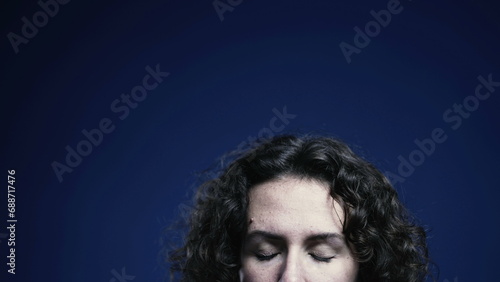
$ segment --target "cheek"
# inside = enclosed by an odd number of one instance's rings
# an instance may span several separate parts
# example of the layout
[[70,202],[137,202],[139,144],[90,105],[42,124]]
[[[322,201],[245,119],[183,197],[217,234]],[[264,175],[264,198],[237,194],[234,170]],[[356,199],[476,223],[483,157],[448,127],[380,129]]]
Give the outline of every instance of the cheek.
[[274,282],[278,280],[277,278],[279,273],[278,266],[274,265],[275,266],[269,265],[265,266],[259,263],[255,262],[247,262],[243,262],[242,268],[239,270],[240,281],[245,282]]
[[340,261],[329,269],[329,277],[335,277],[335,279],[325,280],[320,281],[332,281],[351,282],[355,282],[357,277],[358,269],[358,263],[351,258],[347,258]]
[[[355,282],[356,280],[358,269],[358,263],[351,259],[345,259],[334,261],[328,264],[320,264],[312,262],[306,258],[303,262],[304,267],[300,274],[298,274],[302,280],[300,281],[321,282]],[[266,264],[262,264],[248,259],[243,261],[242,267],[239,272],[240,276],[240,281],[247,282],[274,282],[279,280],[282,274],[280,269],[283,269],[279,262]]]
[[339,258],[337,259],[333,259],[330,263],[316,262],[308,260],[308,264],[304,264],[303,272],[302,281],[319,282],[356,282],[357,273],[358,269],[357,262],[349,258]]

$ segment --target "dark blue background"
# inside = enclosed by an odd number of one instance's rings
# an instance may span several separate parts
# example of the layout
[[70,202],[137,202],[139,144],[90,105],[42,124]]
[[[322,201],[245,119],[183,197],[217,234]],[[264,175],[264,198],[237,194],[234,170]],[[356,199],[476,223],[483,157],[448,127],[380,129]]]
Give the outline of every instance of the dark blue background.
[[[385,171],[397,172],[400,155],[407,159],[416,146],[413,140],[429,138],[433,129],[442,127],[447,137],[403,183],[396,184],[402,200],[430,231],[429,241],[431,256],[441,269],[440,281],[491,281],[496,279],[500,234],[498,226],[499,124],[500,87],[454,130],[443,118],[443,112],[473,93],[480,75],[500,82],[500,13],[494,1],[401,1],[402,10],[348,64],[339,47],[342,41],[352,44],[356,26],[363,28],[372,18],[369,11],[386,9],[388,1],[244,1],[220,20],[211,1],[74,1],[60,6],[57,14],[15,53],[7,37],[9,31],[21,35],[22,17],[32,18],[41,8],[35,1],[4,1],[1,5],[1,112],[2,116],[1,177],[7,177],[7,169],[15,169],[17,193],[16,276],[7,275],[6,257],[8,253],[5,239],[0,238],[0,275],[2,281],[113,281],[113,270],[135,276],[134,281],[160,281],[163,272],[157,260],[161,230],[178,216],[180,205],[189,201],[197,173],[208,167],[221,155],[268,127],[275,109],[296,115],[282,132],[310,132],[333,135],[345,140],[359,153]],[[59,182],[51,166],[54,161],[65,163],[66,145],[75,148],[84,137],[80,131],[97,128],[102,118],[110,118],[115,127],[88,156]],[[148,65],[154,67],[171,74],[122,120],[110,108],[111,102],[141,83]],[[0,236],[7,231],[7,181],[0,188]]]

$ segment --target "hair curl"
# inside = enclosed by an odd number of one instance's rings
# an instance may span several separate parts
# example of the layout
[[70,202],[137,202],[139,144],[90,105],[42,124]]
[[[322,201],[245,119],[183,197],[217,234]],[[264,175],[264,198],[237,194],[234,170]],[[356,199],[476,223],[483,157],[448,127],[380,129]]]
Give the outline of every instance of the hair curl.
[[248,203],[248,191],[255,185],[286,175],[322,180],[330,186],[330,195],[340,203],[345,212],[343,234],[352,247],[355,257],[359,263],[358,281],[424,281],[429,274],[429,260],[424,229],[416,224],[398,199],[397,193],[383,174],[372,165],[355,154],[343,143],[333,138],[308,136],[300,137],[287,135],[276,137],[240,154],[214,178],[203,183],[197,190],[194,206],[187,223],[189,229],[183,245],[166,256],[172,273],[180,273],[183,281],[208,281],[231,282],[238,281],[238,272],[241,266],[240,253],[243,237],[246,231],[246,215]]

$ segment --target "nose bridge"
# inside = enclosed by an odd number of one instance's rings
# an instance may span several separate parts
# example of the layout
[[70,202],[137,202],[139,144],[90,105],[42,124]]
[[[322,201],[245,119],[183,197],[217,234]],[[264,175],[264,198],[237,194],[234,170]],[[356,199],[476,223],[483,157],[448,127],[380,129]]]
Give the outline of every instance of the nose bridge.
[[303,268],[302,270],[303,262],[303,258],[300,256],[298,251],[291,250],[287,253],[286,258],[283,263],[280,277],[279,282],[303,282]]

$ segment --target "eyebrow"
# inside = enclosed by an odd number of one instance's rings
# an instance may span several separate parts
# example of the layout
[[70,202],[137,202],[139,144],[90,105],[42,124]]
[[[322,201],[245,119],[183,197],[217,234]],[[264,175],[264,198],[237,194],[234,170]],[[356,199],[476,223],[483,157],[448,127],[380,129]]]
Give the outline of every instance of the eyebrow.
[[[311,235],[306,238],[306,241],[337,241],[344,242],[344,236],[338,233],[334,232],[335,233],[323,232],[325,233],[320,233]],[[285,240],[285,237],[281,235],[274,233],[266,231],[260,230],[255,230],[247,234],[247,240],[249,240],[253,239],[257,237],[264,237],[265,239],[274,240]]]
[[344,236],[338,233],[321,233],[319,234],[315,234],[307,237],[306,241],[323,241],[338,240],[344,242]]

